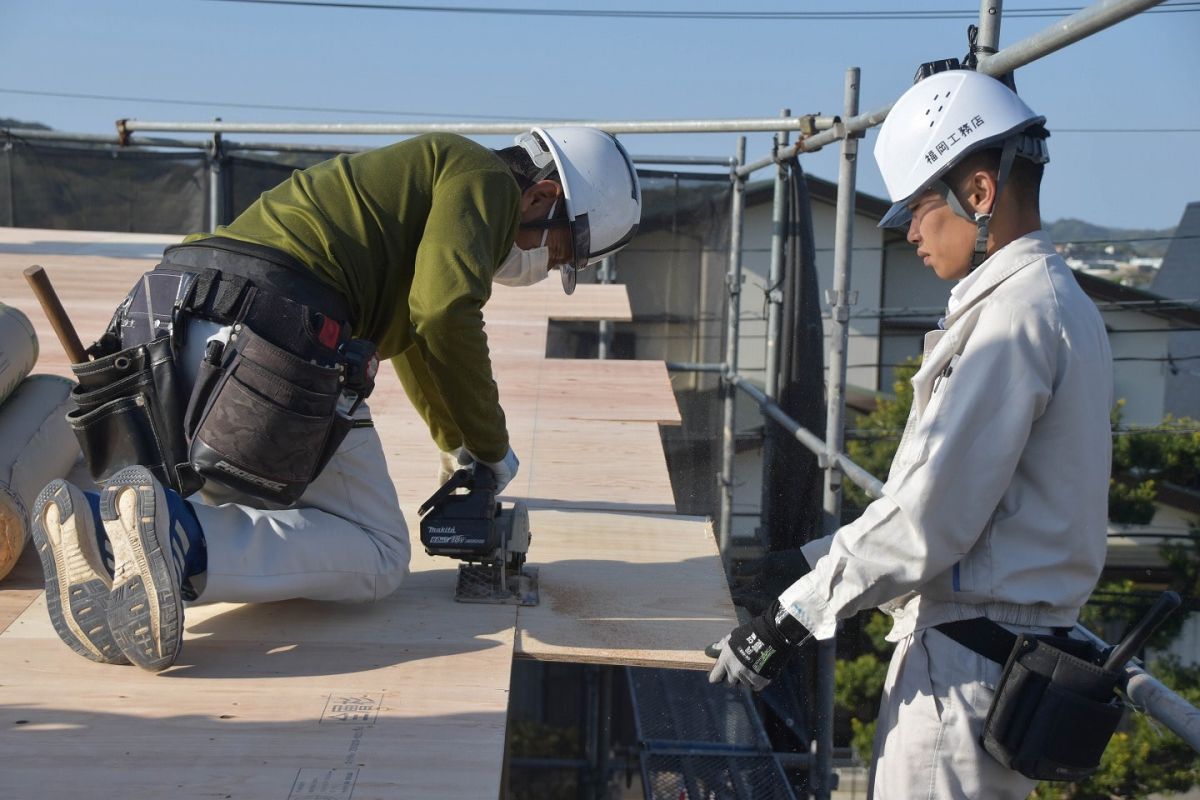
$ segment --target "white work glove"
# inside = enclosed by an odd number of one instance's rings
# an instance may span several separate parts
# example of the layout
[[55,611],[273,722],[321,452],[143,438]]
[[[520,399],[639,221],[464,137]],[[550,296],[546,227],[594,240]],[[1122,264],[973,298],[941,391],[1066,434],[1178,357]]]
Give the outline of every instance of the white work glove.
[[515,477],[519,468],[519,460],[510,446],[502,461],[496,462],[488,462],[477,458],[463,447],[459,459],[459,463],[465,466],[473,462],[484,464],[494,473],[496,481],[496,494],[500,494]]
[[440,454],[440,463],[438,477],[438,486],[444,485],[457,470],[471,463],[470,456],[465,456],[467,461],[463,462],[465,449],[461,447],[451,451],[442,451]]

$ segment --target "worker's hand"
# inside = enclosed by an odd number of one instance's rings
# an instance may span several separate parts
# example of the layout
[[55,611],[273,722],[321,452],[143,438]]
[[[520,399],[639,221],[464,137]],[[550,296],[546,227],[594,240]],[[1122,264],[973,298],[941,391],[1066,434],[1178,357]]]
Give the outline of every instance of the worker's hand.
[[800,623],[782,608],[777,598],[767,612],[736,628],[723,639],[706,649],[706,653],[718,659],[709,676],[710,683],[726,682],[731,686],[740,683],[755,691],[760,691],[779,675],[788,660],[810,636]]
[[[463,460],[465,449],[461,447],[451,451],[442,451],[440,454],[440,463],[438,477],[438,486],[444,485],[456,471],[464,466]],[[472,463],[470,457],[466,456],[466,464]]]
[[486,465],[493,473],[496,480],[496,494],[500,494],[516,475],[519,469],[519,461],[511,447],[510,447],[502,460],[497,462],[488,462],[477,458],[464,448],[458,462],[465,465],[473,461]]

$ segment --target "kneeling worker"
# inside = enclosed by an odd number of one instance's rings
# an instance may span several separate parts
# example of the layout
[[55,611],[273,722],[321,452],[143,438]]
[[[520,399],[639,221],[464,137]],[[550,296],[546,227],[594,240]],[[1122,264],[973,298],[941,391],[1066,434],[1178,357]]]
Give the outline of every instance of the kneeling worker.
[[558,269],[566,292],[574,291],[577,272],[629,243],[641,217],[641,193],[632,160],[613,136],[587,127],[534,128],[496,152],[455,134],[428,135],[299,170],[214,234],[193,235],[165,251],[162,262],[135,285],[86,363],[77,365],[76,411],[68,415],[102,490],[97,497],[61,480],[46,486],[35,505],[32,528],[45,573],[47,603],[55,629],[66,644],[89,660],[162,670],[174,663],[181,649],[185,600],[263,602],[294,598],[368,602],[391,595],[408,572],[409,536],[367,406],[378,358],[389,359],[443,454],[443,469],[478,461],[491,467],[502,490],[519,469],[492,373],[482,311],[494,283],[529,286]]

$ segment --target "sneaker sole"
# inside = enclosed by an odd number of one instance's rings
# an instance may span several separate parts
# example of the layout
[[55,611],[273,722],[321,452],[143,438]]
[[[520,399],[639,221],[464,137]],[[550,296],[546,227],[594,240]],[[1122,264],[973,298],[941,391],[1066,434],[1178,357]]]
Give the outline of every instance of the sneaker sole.
[[121,650],[134,664],[151,671],[162,671],[173,664],[181,650],[183,628],[181,592],[170,562],[169,543],[165,552],[156,533],[156,513],[167,500],[148,470],[136,467],[123,470],[108,480],[100,499],[101,517],[114,550],[116,569],[108,609],[108,622],[114,638]]
[[59,638],[78,654],[99,663],[122,664],[130,663],[114,639],[106,619],[111,585],[94,532],[86,524],[81,532],[76,512],[91,514],[91,507],[80,491],[64,480],[55,480],[42,489],[35,503],[31,533],[43,567],[46,601],[51,621]]

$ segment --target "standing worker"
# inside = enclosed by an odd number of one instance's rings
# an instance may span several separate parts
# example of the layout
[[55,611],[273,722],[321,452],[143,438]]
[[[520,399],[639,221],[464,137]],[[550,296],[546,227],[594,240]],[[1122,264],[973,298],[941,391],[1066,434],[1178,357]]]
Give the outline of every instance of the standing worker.
[[231,224],[166,249],[161,263],[137,283],[77,372],[76,409],[69,417],[102,490],[97,497],[61,480],[46,486],[34,507],[33,534],[44,566],[47,602],[55,630],[72,649],[91,660],[162,670],[174,663],[181,648],[184,600],[260,602],[297,598],[370,602],[390,595],[408,572],[409,536],[367,406],[378,357],[390,360],[442,453],[441,469],[482,462],[495,473],[500,492],[518,470],[492,373],[482,311],[494,283],[529,286],[558,269],[567,294],[574,290],[577,272],[629,243],[640,220],[641,192],[632,160],[613,136],[587,127],[536,128],[496,152],[457,135],[431,134],[361,154],[340,156],[299,172],[263,195]]
[[1072,627],[1103,569],[1106,547],[1106,516],[1110,461],[1111,355],[1102,319],[1040,226],[1039,187],[1047,153],[1043,121],[1003,82],[960,68],[935,74],[915,84],[894,105],[880,131],[874,152],[893,204],[880,226],[907,226],[907,238],[937,277],[956,282],[938,329],[925,335],[923,364],[912,380],[915,400],[883,491],[859,519],[803,548],[811,569],[781,594],[767,612],[723,638],[711,681],[739,682],[761,691],[807,638],[831,639],[839,620],[876,606],[894,617],[889,639],[897,643],[883,690],[868,795],[878,798],[1024,798],[1037,781],[999,763],[980,742],[1002,666],[966,644],[1023,633],[1046,634]]

